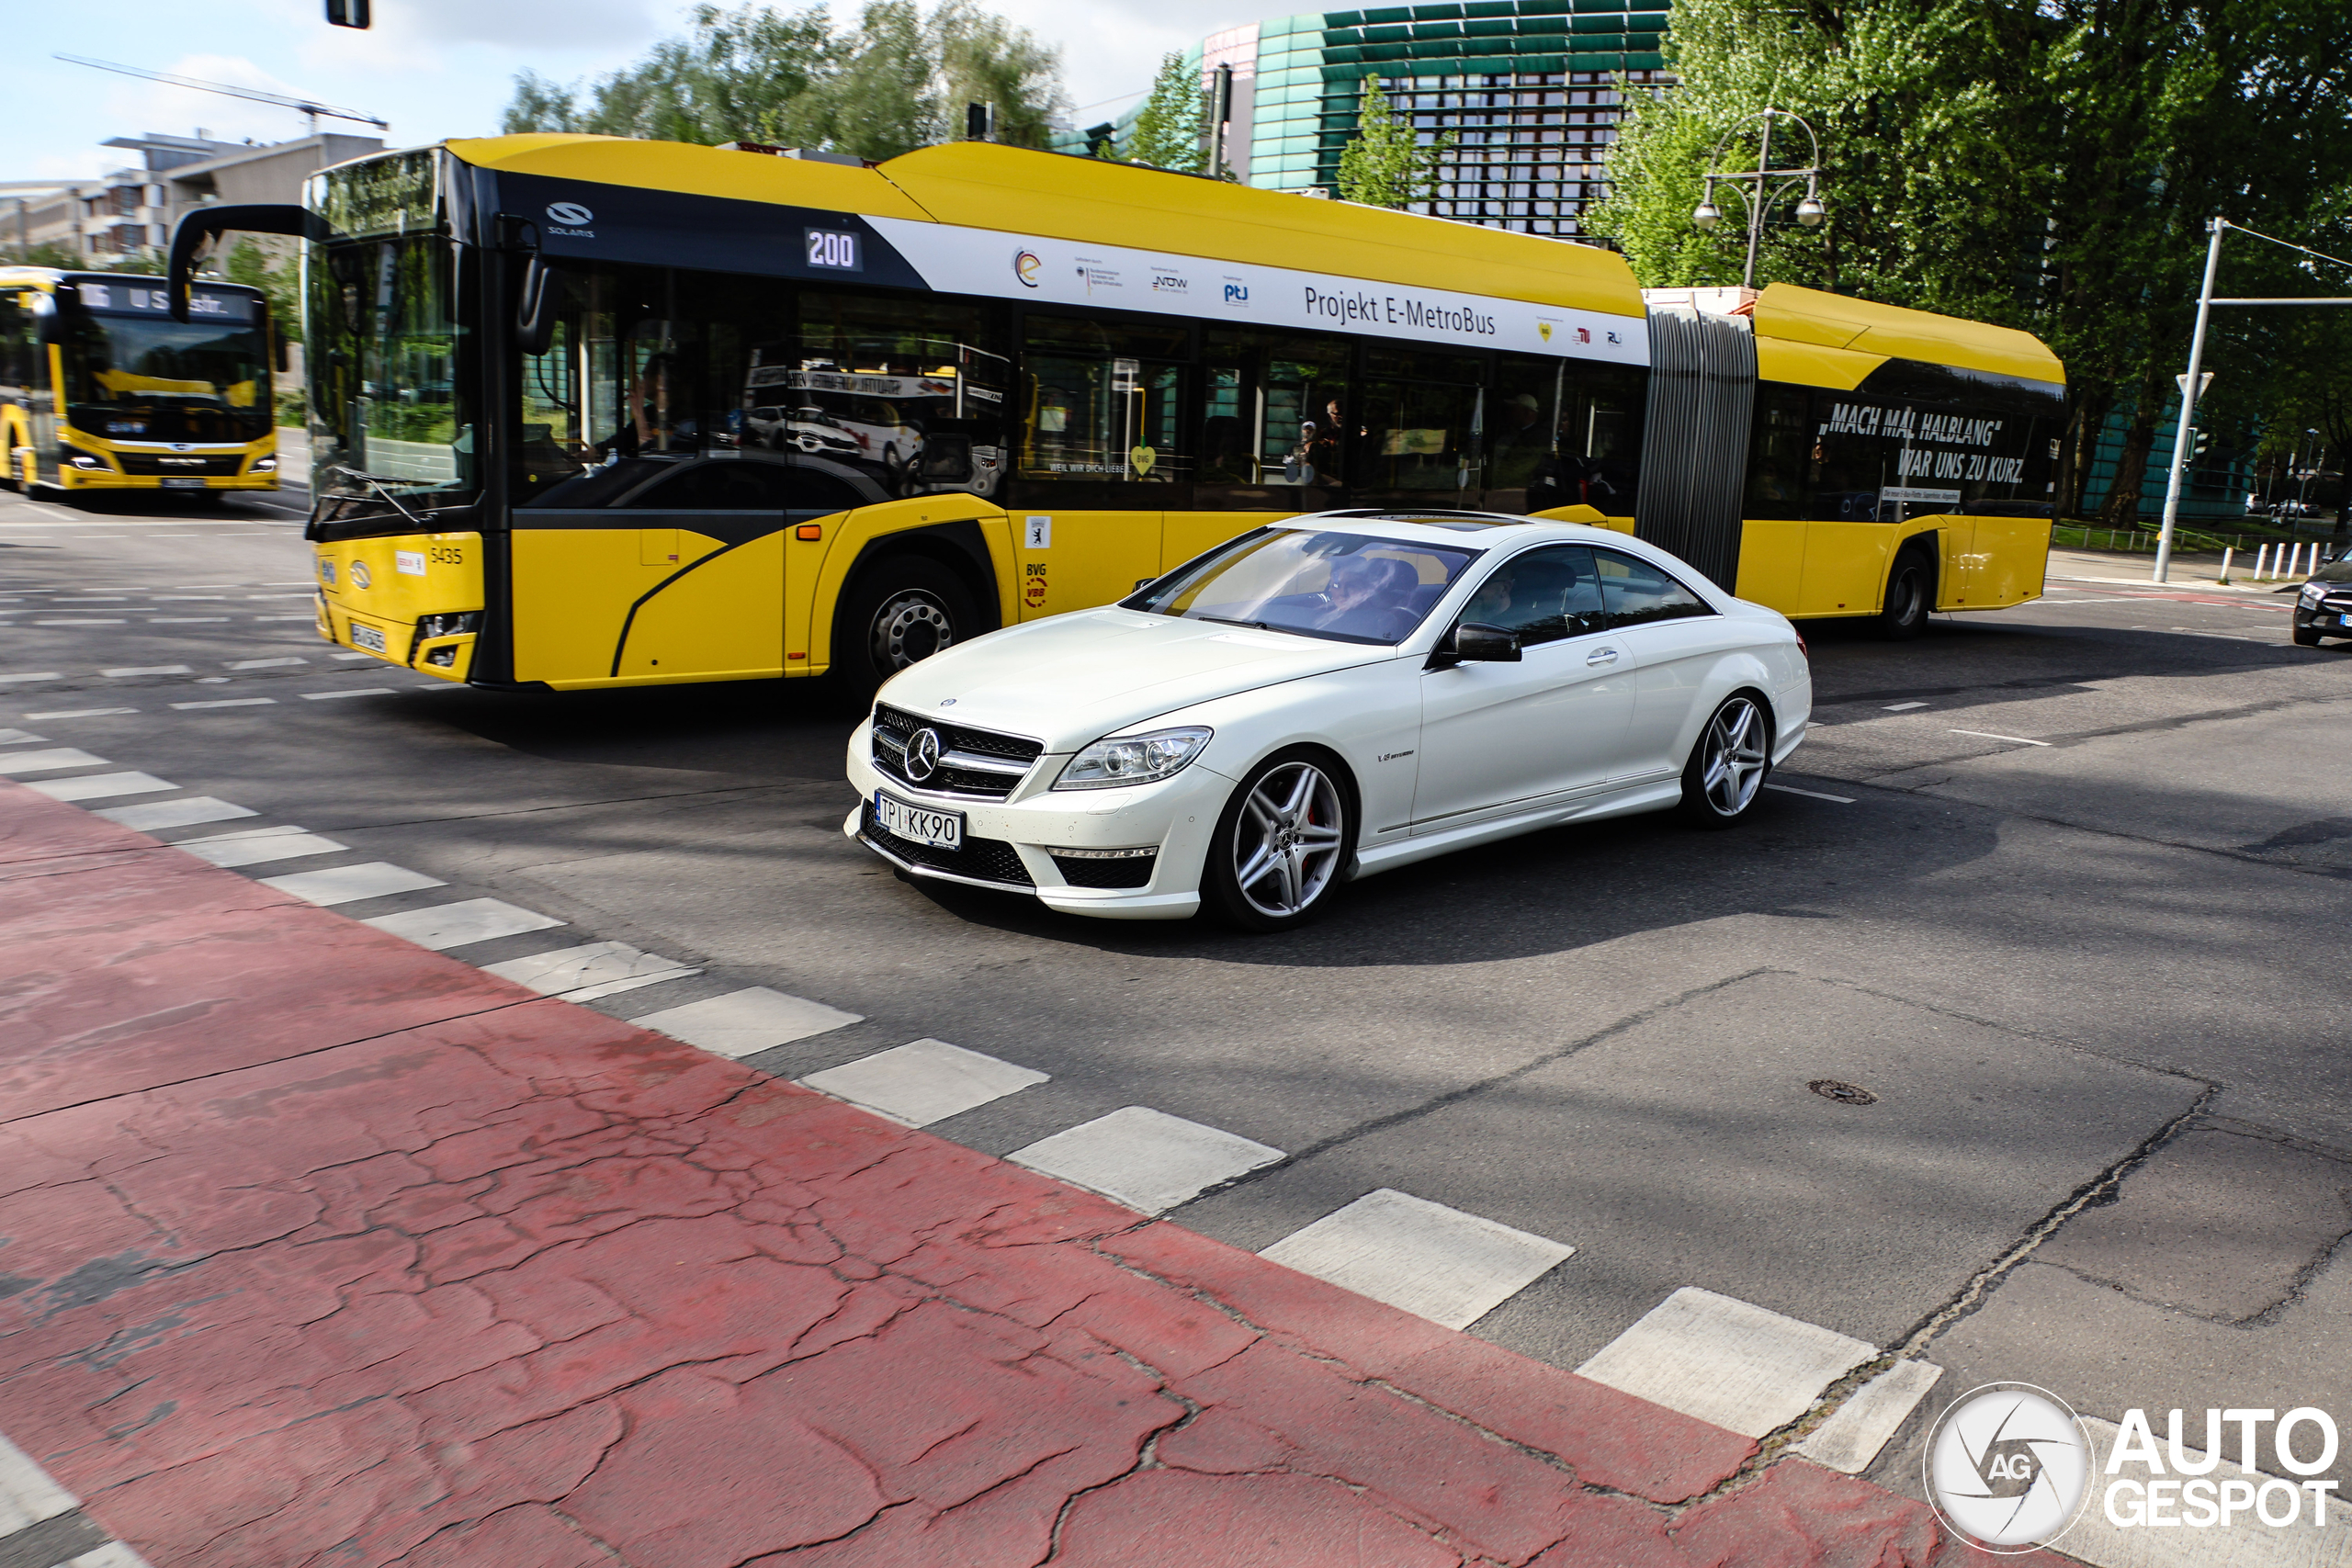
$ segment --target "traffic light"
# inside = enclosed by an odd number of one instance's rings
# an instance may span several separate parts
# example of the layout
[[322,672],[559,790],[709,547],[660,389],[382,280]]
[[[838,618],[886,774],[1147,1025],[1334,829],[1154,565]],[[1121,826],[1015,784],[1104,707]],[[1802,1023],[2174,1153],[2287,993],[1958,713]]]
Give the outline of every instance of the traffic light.
[[2191,438],[2190,454],[2193,458],[2201,458],[2206,455],[2210,442],[2210,433],[2200,428],[2191,427],[2190,434]]
[[361,29],[368,29],[371,25],[370,0],[325,0],[325,18],[331,25]]

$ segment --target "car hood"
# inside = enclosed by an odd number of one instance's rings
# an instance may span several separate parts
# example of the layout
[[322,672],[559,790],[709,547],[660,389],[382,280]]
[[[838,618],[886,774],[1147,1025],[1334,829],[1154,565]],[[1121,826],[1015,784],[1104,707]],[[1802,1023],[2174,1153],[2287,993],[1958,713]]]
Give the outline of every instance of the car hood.
[[1237,693],[1394,658],[1395,649],[1107,608],[1065,615],[1001,631],[947,649],[901,672],[885,685],[878,700],[919,715],[1042,739],[1049,751],[1072,751],[1101,737],[1186,706]]

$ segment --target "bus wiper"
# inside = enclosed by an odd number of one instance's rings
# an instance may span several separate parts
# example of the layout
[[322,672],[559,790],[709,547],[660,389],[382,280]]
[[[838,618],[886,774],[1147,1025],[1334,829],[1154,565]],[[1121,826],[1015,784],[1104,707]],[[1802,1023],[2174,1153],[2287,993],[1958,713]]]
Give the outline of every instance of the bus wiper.
[[341,465],[329,465],[330,471],[345,475],[368,484],[401,515],[421,529],[426,529],[424,520],[412,512],[390,491],[385,488],[382,478]]

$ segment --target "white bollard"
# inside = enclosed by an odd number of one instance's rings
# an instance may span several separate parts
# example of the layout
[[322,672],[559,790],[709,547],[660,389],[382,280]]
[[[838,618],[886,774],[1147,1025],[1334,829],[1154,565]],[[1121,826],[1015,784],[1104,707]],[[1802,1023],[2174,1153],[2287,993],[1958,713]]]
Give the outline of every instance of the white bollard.
[[2226,547],[2218,581],[2222,585],[2228,585],[2229,576],[2234,548]]
[[2287,580],[2291,581],[2301,575],[2301,561],[2304,547],[2300,543],[2296,543],[2292,547],[2290,558],[2290,563],[2285,573]]
[[2252,581],[2258,582],[2266,581],[2271,546],[2265,544],[2258,548],[2257,560],[2252,575]]

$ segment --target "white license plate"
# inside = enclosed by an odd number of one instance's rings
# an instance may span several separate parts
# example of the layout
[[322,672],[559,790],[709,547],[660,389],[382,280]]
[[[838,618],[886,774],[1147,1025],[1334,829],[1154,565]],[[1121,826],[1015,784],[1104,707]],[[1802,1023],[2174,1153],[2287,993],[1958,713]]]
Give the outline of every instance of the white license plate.
[[350,625],[351,641],[356,648],[381,654],[388,652],[387,639],[382,630],[353,621]]
[[961,848],[965,818],[961,812],[943,811],[912,806],[877,790],[874,802],[876,822],[886,832],[910,840],[951,850]]
[[190,488],[198,489],[205,488],[206,482],[202,478],[193,477],[163,477],[160,481],[162,488]]

